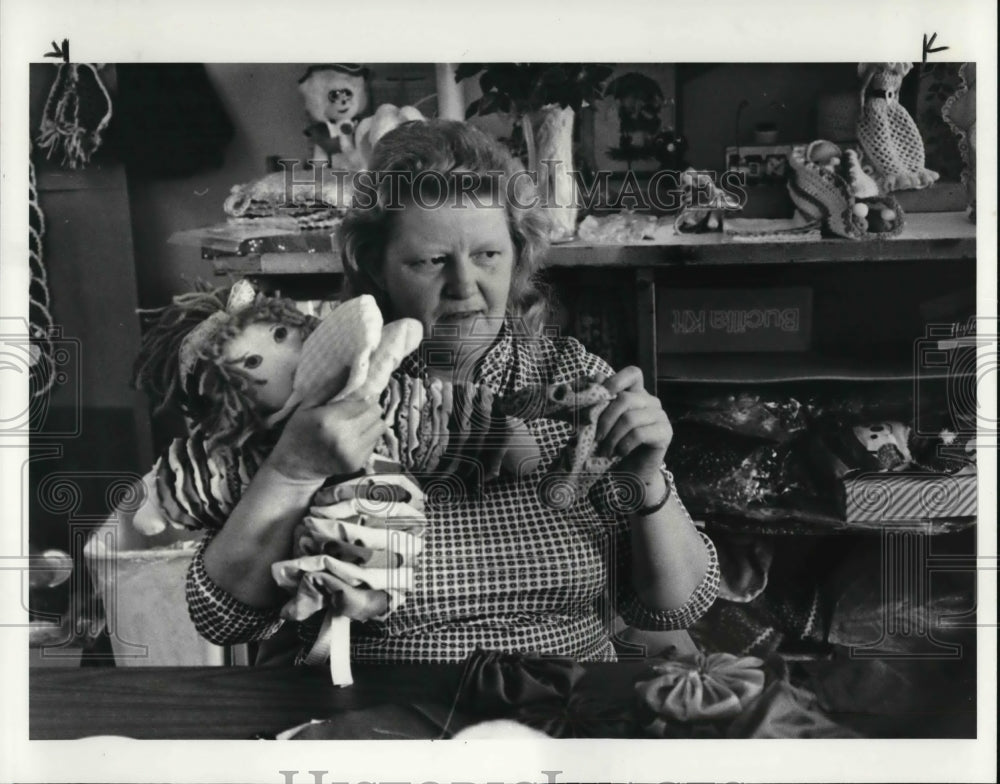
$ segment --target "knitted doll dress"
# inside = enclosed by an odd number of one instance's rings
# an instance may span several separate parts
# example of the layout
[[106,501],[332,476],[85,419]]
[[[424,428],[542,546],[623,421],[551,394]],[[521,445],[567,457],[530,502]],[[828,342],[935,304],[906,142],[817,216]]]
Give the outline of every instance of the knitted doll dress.
[[923,141],[912,117],[899,102],[899,92],[905,73],[909,70],[908,63],[874,63],[875,70],[861,99],[861,110],[857,125],[858,136],[869,159],[873,162],[884,179],[884,186],[887,191],[923,188],[933,184],[938,178],[938,174],[925,168],[925,157]]

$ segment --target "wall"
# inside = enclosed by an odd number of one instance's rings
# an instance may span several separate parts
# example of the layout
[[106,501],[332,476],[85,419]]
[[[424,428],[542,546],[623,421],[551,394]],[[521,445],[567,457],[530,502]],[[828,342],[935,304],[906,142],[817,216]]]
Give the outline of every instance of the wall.
[[[857,90],[856,63],[822,64],[761,63],[757,64],[722,64],[715,66],[682,66],[679,74],[680,123],[689,144],[689,161],[695,168],[718,169],[724,165],[725,146],[752,143],[754,124],[769,121],[778,124],[778,143],[793,143],[813,140],[816,133],[816,104],[821,94]],[[742,100],[749,102],[740,117],[740,127],[737,133],[737,111]]]
[[[307,122],[297,84],[308,64],[286,63],[278,64],[207,64],[209,78],[236,131],[226,150],[223,167],[181,179],[163,180],[129,179],[140,303],[146,307],[164,304],[174,294],[190,289],[197,279],[212,280],[211,267],[194,248],[168,244],[172,233],[225,221],[222,205],[233,185],[248,182],[267,174],[267,157],[303,158],[312,151],[303,134]],[[435,91],[433,65],[405,68],[392,64],[372,64],[374,101],[378,103],[411,103]]]
[[[110,131],[87,167],[70,171],[34,149],[39,204],[46,221],[42,247],[54,325],[62,332],[55,345],[66,349],[69,361],[60,367],[61,372],[33,426],[25,479],[31,545],[39,549],[56,547],[76,554],[69,532],[71,523],[94,522],[110,512],[112,484],[151,463],[150,430],[143,399],[129,388],[132,361],[139,348],[136,284],[129,197],[124,166],[116,155]],[[51,64],[31,66],[29,76],[29,123],[32,139],[37,135],[44,105],[57,71]],[[116,81],[115,68],[106,66],[99,74],[114,96]],[[65,602],[68,583],[60,595]],[[7,511],[16,514],[13,502]]]

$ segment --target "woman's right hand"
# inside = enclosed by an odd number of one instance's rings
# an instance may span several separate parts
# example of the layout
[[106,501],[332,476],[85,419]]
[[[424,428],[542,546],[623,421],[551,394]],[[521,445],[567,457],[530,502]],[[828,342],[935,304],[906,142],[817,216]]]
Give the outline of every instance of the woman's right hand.
[[381,408],[376,400],[366,401],[349,399],[310,408],[300,408],[290,417],[278,442],[267,461],[271,468],[289,480],[302,482],[323,480],[330,476],[354,473],[363,467],[373,452],[385,428]]

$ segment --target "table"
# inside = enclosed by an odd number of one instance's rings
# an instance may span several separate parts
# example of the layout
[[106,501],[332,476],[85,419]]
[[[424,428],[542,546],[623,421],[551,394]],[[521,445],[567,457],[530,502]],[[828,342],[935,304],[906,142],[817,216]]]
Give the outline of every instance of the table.
[[[316,718],[327,718],[343,712],[402,702],[423,702],[450,707],[461,675],[461,665],[352,665],[356,685],[345,688],[331,686],[327,668],[287,667],[239,667],[31,669],[29,677],[29,737],[33,740],[78,738],[99,735],[115,735],[146,739],[250,739],[260,734],[271,735]],[[632,680],[647,668],[643,661],[589,664],[580,688],[597,693],[618,695],[627,705],[632,703]]]
[[[345,712],[416,703],[437,706],[437,716],[445,716],[454,700],[462,665],[380,665],[355,663],[355,685],[344,689],[331,686],[326,668],[284,667],[239,667],[30,669],[29,679],[29,736],[30,740],[71,739],[107,735],[147,739],[247,739],[270,736],[314,719],[332,718]],[[975,644],[960,658],[899,662],[842,658],[793,663],[797,681],[826,690],[837,705],[830,718],[871,738],[967,738],[976,736]],[[633,683],[649,672],[649,661],[637,659],[610,663],[588,663],[575,692],[616,711],[631,712],[635,704]],[[882,676],[887,666],[897,673],[892,679]],[[913,685],[901,696],[900,683]]]

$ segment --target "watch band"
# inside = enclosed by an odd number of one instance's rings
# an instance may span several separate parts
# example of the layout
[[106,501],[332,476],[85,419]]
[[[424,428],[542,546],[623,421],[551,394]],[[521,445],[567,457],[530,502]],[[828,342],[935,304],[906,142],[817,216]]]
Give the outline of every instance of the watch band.
[[641,507],[634,512],[635,516],[644,517],[654,514],[663,508],[671,496],[673,491],[673,475],[665,468],[661,466],[660,470],[665,482],[665,491],[663,496],[657,501],[650,505]]

